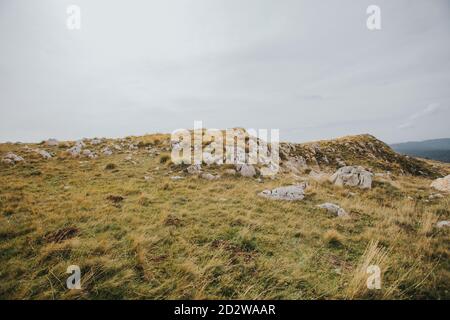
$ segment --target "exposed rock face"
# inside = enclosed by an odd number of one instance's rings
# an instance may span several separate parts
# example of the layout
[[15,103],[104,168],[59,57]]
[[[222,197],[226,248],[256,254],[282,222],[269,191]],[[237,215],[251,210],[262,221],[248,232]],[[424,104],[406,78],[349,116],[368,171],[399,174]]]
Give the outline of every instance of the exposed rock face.
[[239,164],[241,165],[236,165],[236,168],[237,170],[242,176],[247,177],[253,177],[256,175],[256,171],[253,165],[243,164]]
[[258,194],[259,196],[264,197],[269,199],[280,200],[294,201],[295,200],[302,200],[304,197],[304,190],[305,186],[303,185],[294,185],[292,186],[288,186],[276,188],[272,190],[265,190]]
[[372,172],[366,171],[363,167],[359,166],[346,166],[339,169],[331,176],[329,180],[336,185],[341,186],[347,186],[358,187],[364,189],[370,189],[372,184]]
[[445,177],[436,179],[431,183],[431,187],[437,190],[444,192],[450,192],[450,175],[448,175]]
[[15,164],[15,163],[24,161],[24,158],[21,157],[11,152],[9,152],[3,157],[2,162],[8,164]]
[[46,145],[50,147],[57,146],[59,145],[59,141],[55,139],[51,138],[52,139],[49,139],[46,141],[45,142]]
[[344,209],[337,205],[332,203],[324,203],[319,205],[318,206],[318,207],[326,210],[331,213],[336,215],[340,217],[344,217],[348,216],[348,214]]
[[299,174],[303,169],[307,168],[307,165],[305,160],[303,157],[299,157],[295,158],[293,157],[283,163],[286,168],[291,172]]

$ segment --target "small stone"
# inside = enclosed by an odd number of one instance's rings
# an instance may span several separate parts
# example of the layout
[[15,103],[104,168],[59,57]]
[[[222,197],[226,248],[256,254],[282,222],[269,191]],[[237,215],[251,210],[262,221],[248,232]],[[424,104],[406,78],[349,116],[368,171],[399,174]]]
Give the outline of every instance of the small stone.
[[264,197],[269,199],[280,200],[294,201],[295,200],[302,200],[304,197],[304,190],[305,186],[294,185],[292,186],[288,186],[276,188],[272,190],[265,190],[258,194],[259,196]]
[[109,156],[113,154],[112,150],[108,147],[106,147],[102,149],[102,153],[107,156]]
[[436,227],[439,228],[450,227],[450,221],[448,220],[446,221],[441,221],[437,222]]
[[201,172],[201,165],[199,164],[195,164],[193,165],[192,165],[186,168],[186,171],[190,174],[197,174]]
[[203,173],[199,176],[201,176],[201,178],[208,180],[213,180],[218,179],[218,176],[215,176],[210,173]]
[[256,175],[256,171],[253,165],[243,164],[239,164],[241,165],[236,165],[236,168],[239,173],[244,177],[253,177]]
[[348,216],[348,214],[344,209],[337,205],[332,203],[325,203],[318,205],[318,207],[326,210],[331,213],[336,215],[340,217]]

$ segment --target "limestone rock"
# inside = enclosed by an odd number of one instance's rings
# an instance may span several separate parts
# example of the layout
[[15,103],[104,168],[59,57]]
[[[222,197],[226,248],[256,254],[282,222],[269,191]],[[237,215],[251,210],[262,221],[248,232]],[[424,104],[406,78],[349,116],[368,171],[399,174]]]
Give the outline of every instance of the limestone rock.
[[331,213],[336,215],[340,217],[344,217],[349,215],[348,214],[344,209],[337,205],[332,203],[324,203],[319,205],[318,206],[318,207],[326,210]]
[[34,149],[33,151],[38,154],[42,156],[45,159],[51,159],[52,157],[52,155],[48,152],[44,150],[38,149]]
[[112,150],[108,147],[106,147],[102,149],[102,153],[107,156],[109,156],[113,154]]
[[347,186],[358,187],[362,189],[370,189],[372,184],[372,172],[366,171],[363,167],[359,166],[346,166],[339,169],[331,176],[329,180],[336,185],[341,186]]
[[82,154],[87,157],[91,159],[96,158],[97,156],[96,154],[88,149],[86,149],[82,151]]
[[279,187],[272,190],[265,190],[258,194],[259,196],[264,197],[269,199],[280,200],[294,201],[295,200],[302,200],[304,197],[304,186],[296,185],[292,185],[294,186],[289,186]]
[[72,156],[79,156],[81,154],[82,148],[80,145],[76,145],[67,150],[68,153]]
[[215,176],[210,173],[203,173],[199,176],[202,178],[208,180],[215,180],[219,178],[218,176]]
[[445,177],[436,179],[431,183],[431,187],[437,190],[444,192],[450,192],[450,175],[448,175]]
[[236,165],[236,168],[237,170],[242,176],[247,177],[253,177],[256,175],[256,171],[253,165],[243,164],[239,164],[241,165]]

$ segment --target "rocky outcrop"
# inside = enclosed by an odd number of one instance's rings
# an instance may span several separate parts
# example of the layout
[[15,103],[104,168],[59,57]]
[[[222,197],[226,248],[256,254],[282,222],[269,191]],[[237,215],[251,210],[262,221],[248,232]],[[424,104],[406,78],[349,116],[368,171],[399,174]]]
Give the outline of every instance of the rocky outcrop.
[[292,185],[294,186],[289,186],[279,187],[272,190],[265,190],[258,194],[259,196],[270,199],[277,200],[284,200],[288,201],[301,200],[304,198],[304,190],[305,186],[303,185]]
[[219,179],[219,176],[214,176],[213,174],[209,173],[203,173],[199,176],[203,179],[212,181],[213,180]]
[[450,175],[448,175],[445,177],[436,179],[431,183],[431,187],[437,190],[444,192],[450,192]]
[[104,155],[109,156],[113,154],[112,150],[108,147],[106,147],[102,149],[103,156]]
[[343,186],[358,187],[362,189],[370,189],[372,185],[372,173],[366,170],[360,166],[346,166],[337,170],[329,179],[332,183],[338,186]]
[[16,164],[16,163],[24,161],[24,158],[15,154],[11,152],[9,152],[3,157],[2,162],[6,164]]

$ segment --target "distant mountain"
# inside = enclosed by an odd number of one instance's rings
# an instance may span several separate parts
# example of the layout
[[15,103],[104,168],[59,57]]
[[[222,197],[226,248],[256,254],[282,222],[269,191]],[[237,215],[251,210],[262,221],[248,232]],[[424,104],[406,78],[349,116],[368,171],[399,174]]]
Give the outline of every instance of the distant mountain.
[[445,138],[439,139],[428,140],[416,142],[409,142],[393,144],[389,145],[397,152],[403,154],[446,162],[450,164],[450,138]]

